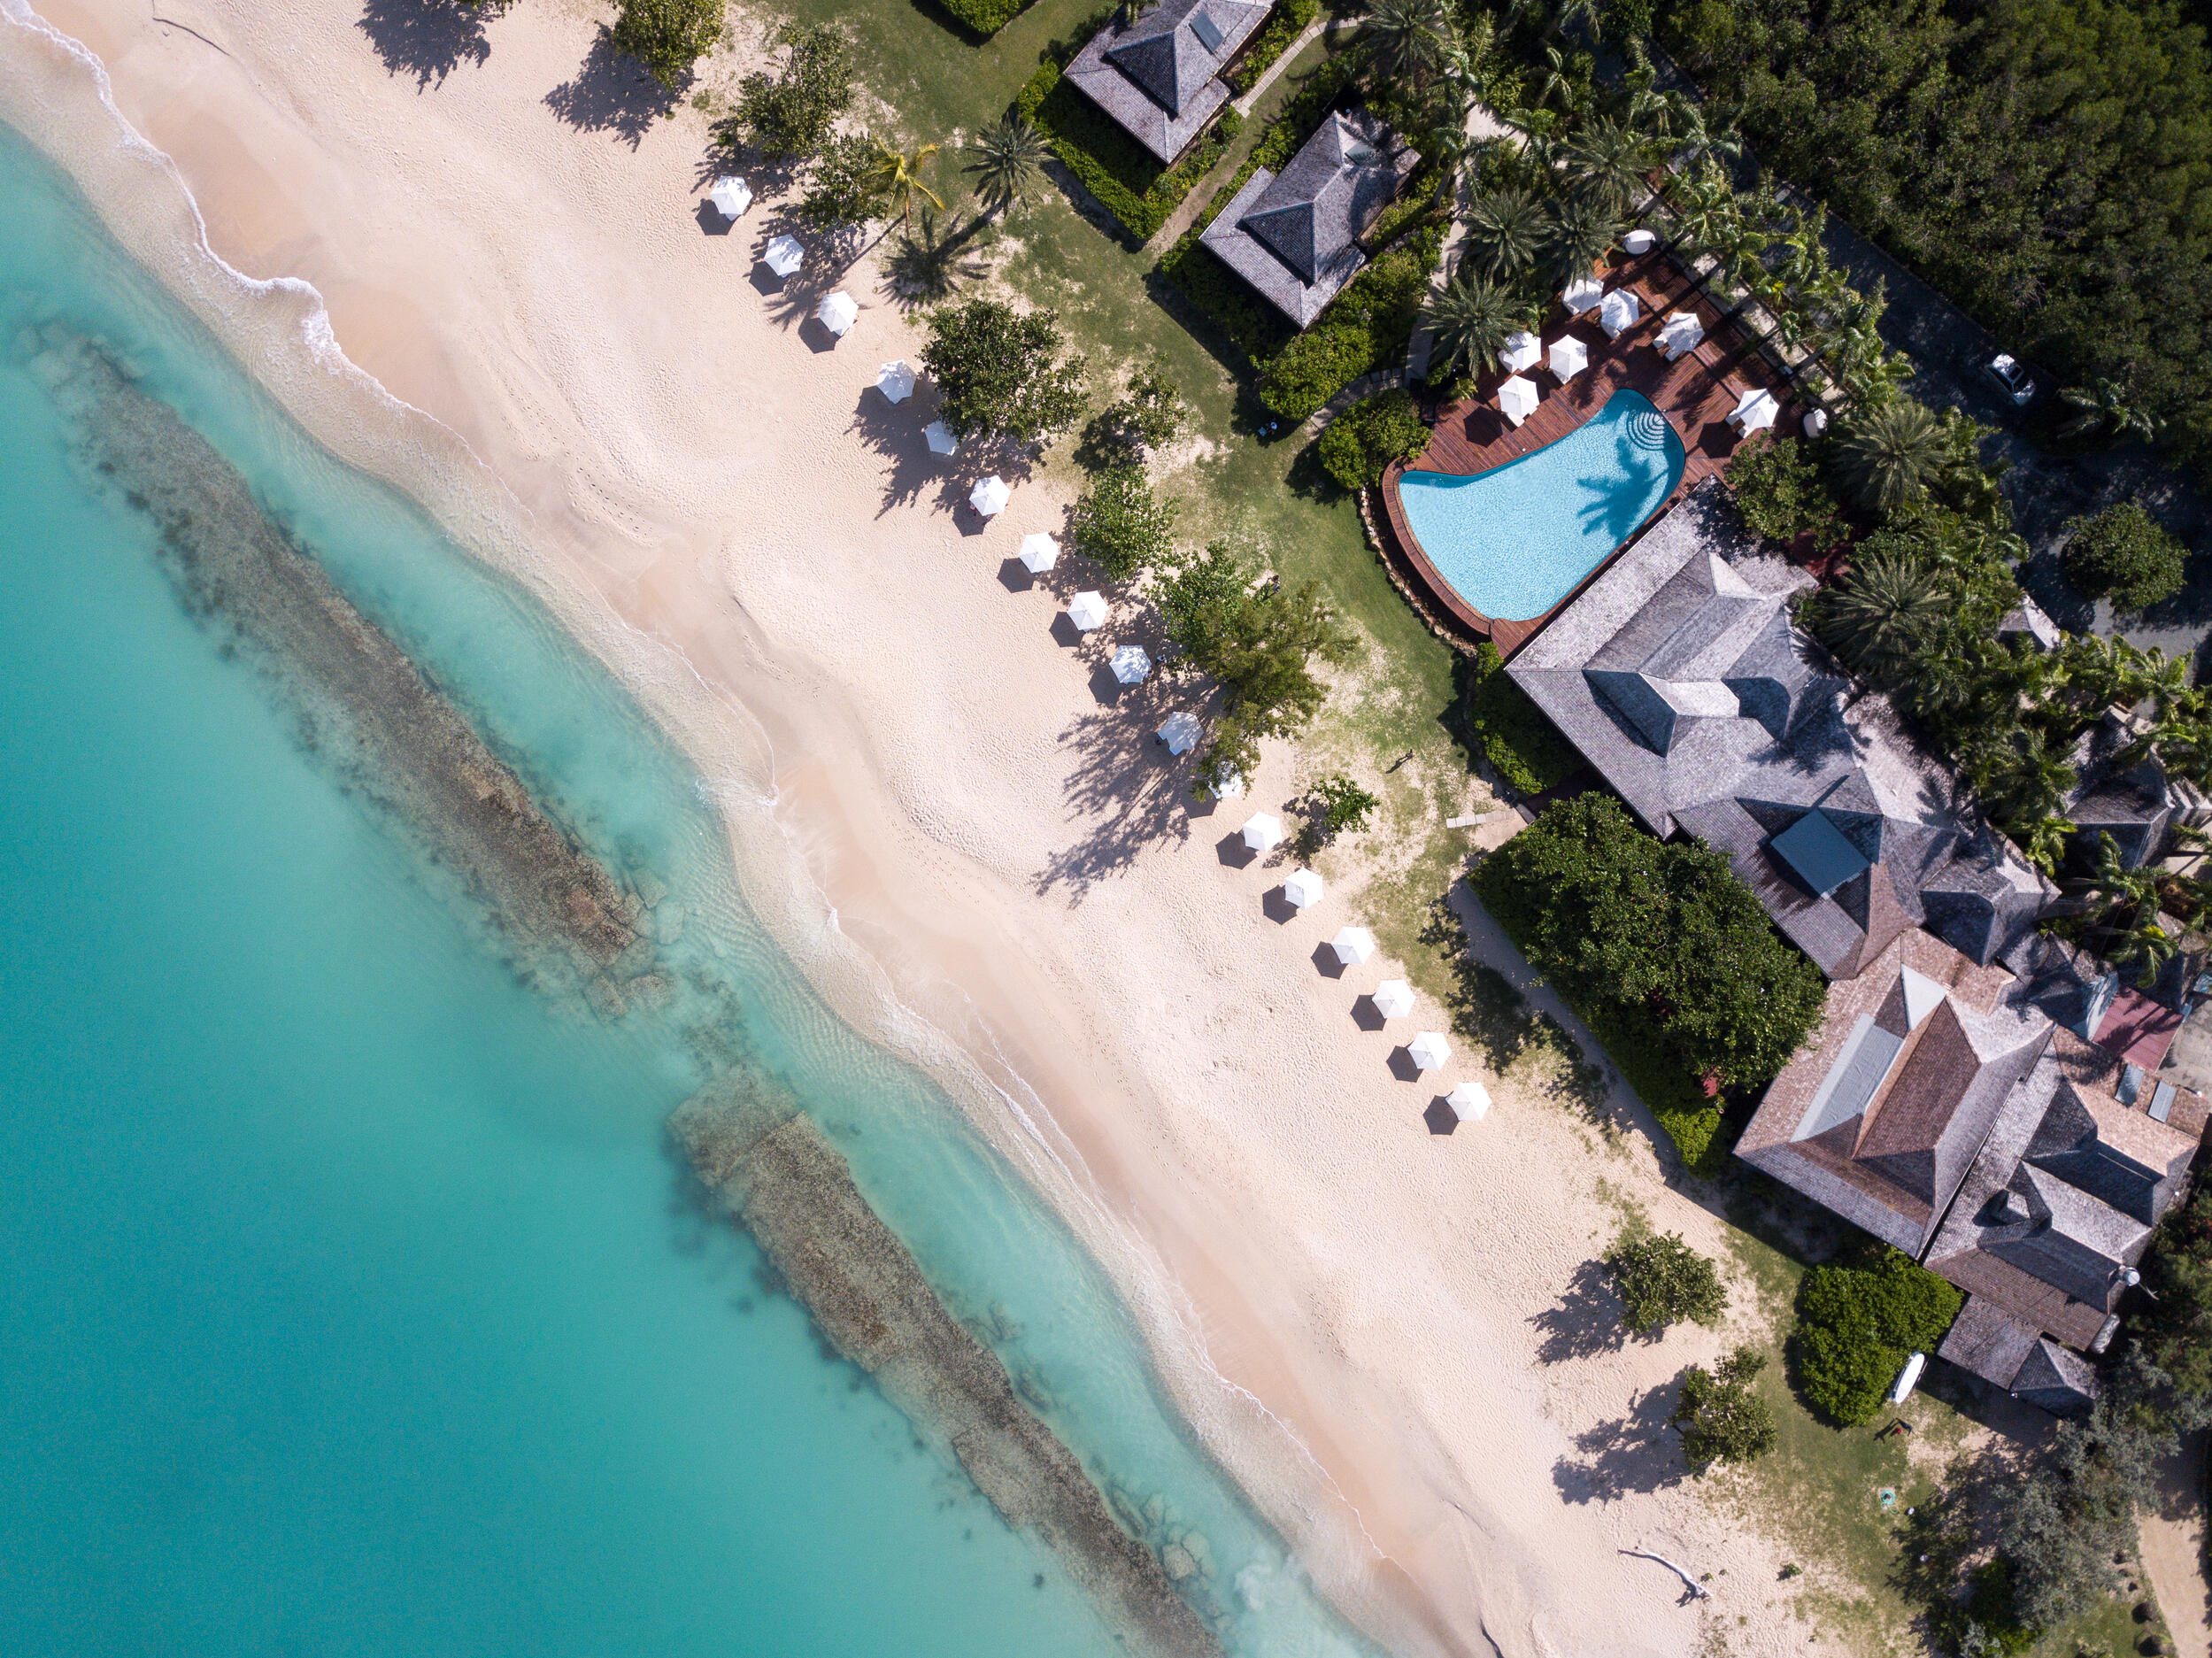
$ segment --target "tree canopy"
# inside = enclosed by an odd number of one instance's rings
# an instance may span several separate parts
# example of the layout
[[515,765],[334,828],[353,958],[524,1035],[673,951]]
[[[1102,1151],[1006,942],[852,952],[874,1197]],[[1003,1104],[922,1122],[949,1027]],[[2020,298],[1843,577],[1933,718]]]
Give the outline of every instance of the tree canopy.
[[2046,365],[2065,385],[2113,382],[2123,401],[2162,422],[2181,450],[2200,466],[2212,459],[2212,69],[2200,10],[2181,0],[1982,0],[1969,6],[1917,0],[1670,0],[1661,7],[1661,36],[1717,97],[1743,106],[1742,123],[1767,164],[1813,190],[1989,325],[2010,348]]
[[608,33],[608,42],[617,50],[637,60],[664,88],[677,89],[689,79],[693,65],[719,42],[724,23],[724,0],[623,0],[616,21]]
[[855,85],[851,38],[838,24],[822,23],[785,27],[775,37],[786,54],[776,73],[756,71],[742,80],[733,134],[742,134],[767,158],[800,162],[819,153],[851,104]]
[[941,419],[956,436],[1043,444],[1067,429],[1080,413],[1086,371],[1082,359],[1065,355],[1065,343],[1056,314],[1048,309],[1020,312],[1002,301],[977,298],[933,312],[922,359],[942,393]]
[[1746,1345],[1731,1351],[1711,1370],[1694,1365],[1684,1374],[1678,1401],[1669,1421],[1681,1431],[1684,1456],[1692,1473],[1700,1477],[1719,1462],[1746,1463],[1767,1454],[1777,1444],[1778,1431],[1771,1408],[1754,1391],[1754,1379],[1766,1368],[1766,1355]]
[[2126,501],[2072,521],[2061,559],[2069,582],[2089,598],[2109,597],[2120,613],[2139,613],[2177,594],[2185,583],[2186,549],[2136,501]]
[[1629,1329],[1640,1335],[1655,1338],[1669,1324],[1687,1321],[1711,1327],[1718,1323],[1727,1304],[1727,1295],[1713,1261],[1690,1246],[1679,1233],[1623,1234],[1604,1256],[1623,1305],[1623,1318]]
[[1912,1352],[1932,1353],[1963,1302],[1963,1292],[1888,1245],[1874,1245],[1850,1258],[1814,1267],[1800,1284],[1792,1350],[1800,1390],[1810,1407],[1838,1425],[1853,1426],[1874,1416]]
[[1826,989],[1819,969],[1777,933],[1756,897],[1717,852],[1696,841],[1662,843],[1641,829],[1611,797],[1591,793],[1553,804],[1531,824],[1484,860],[1473,876],[1477,893],[1534,964],[1554,978],[1576,1005],[1606,1007],[1660,1045],[1676,1067],[1716,1086],[1754,1086],[1773,1077],[1818,1024]]

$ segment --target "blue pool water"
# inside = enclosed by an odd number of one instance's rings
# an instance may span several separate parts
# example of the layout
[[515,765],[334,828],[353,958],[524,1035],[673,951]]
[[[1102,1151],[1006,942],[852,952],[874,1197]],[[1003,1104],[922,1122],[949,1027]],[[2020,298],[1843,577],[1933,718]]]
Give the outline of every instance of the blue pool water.
[[[792,1093],[834,1138],[955,1310],[979,1325],[1092,1471],[1144,1517],[1149,1542],[1202,1533],[1213,1570],[1192,1591],[1233,1653],[1347,1658],[1365,1652],[1165,1406],[1126,1313],[1073,1239],[998,1165],[929,1081],[835,1021],[744,910],[694,772],[538,606],[459,554],[408,501],[343,467],[290,424],[112,242],[58,175],[3,127],[0,135],[0,1652],[69,1658],[1093,1658],[1129,1650],[1046,1550],[1002,1524],[952,1461],[819,1342],[746,1237],[701,1212],[663,1137],[667,1114],[704,1083],[749,1068]],[[415,653],[596,852],[652,888],[674,991],[665,1003],[605,1020],[528,987],[489,945],[470,903],[312,752],[266,678],[177,601],[126,479],[91,475],[64,390],[68,341],[101,340],[220,449],[361,605]]]
[[1636,390],[1617,389],[1596,415],[1554,443],[1513,461],[1470,477],[1408,470],[1398,481],[1405,517],[1422,551],[1445,582],[1479,613],[1493,620],[1531,620],[1544,615],[1625,542],[1674,490],[1684,470],[1685,452],[1678,436],[1650,401]]

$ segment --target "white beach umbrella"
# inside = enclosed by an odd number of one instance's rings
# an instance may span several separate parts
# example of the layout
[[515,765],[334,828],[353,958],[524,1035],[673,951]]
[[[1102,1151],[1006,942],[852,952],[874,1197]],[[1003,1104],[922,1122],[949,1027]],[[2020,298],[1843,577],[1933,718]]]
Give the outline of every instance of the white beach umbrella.
[[1704,337],[1704,326],[1694,312],[1678,311],[1669,314],[1663,322],[1657,336],[1657,342],[1664,356],[1669,360],[1676,360],[1697,346]]
[[1240,798],[1246,792],[1246,783],[1243,775],[1226,762],[1217,767],[1211,781],[1211,792],[1217,800],[1226,800]]
[[1561,295],[1562,304],[1571,313],[1581,314],[1597,308],[1604,297],[1603,283],[1585,274],[1575,278],[1567,284]]
[[911,366],[902,359],[882,364],[875,382],[876,387],[888,402],[895,405],[904,402],[913,393],[917,381],[916,374]]
[[1449,1043],[1442,1034],[1433,1031],[1422,1031],[1415,1036],[1408,1046],[1408,1054],[1417,1070],[1424,1073],[1440,1068],[1448,1061],[1452,1052]]
[[1609,337],[1615,338],[1637,325],[1641,317],[1641,304],[1634,294],[1625,289],[1616,289],[1605,296],[1599,309],[1599,320]]
[[1370,999],[1378,1013],[1386,1020],[1405,1017],[1412,1012],[1414,1003],[1414,993],[1408,983],[1402,979],[1389,979],[1378,984],[1371,994]]
[[752,190],[745,179],[734,175],[725,175],[716,179],[708,197],[718,212],[727,220],[734,222],[748,210],[753,199]]
[[1761,388],[1745,392],[1737,406],[1727,418],[1744,435],[1772,428],[1778,413],[1778,405],[1772,395]]
[[1116,650],[1111,659],[1111,668],[1115,680],[1123,686],[1140,683],[1150,675],[1152,664],[1148,653],[1140,645],[1126,644]]
[[814,313],[816,320],[832,335],[841,337],[853,326],[858,315],[858,305],[847,291],[840,289],[825,296],[818,305]]
[[1359,966],[1374,954],[1376,947],[1374,937],[1368,929],[1354,926],[1347,926],[1340,930],[1331,942],[1331,949],[1343,967]]
[[1060,554],[1059,544],[1053,536],[1044,532],[1033,532],[1024,537],[1020,546],[1018,556],[1024,567],[1032,575],[1045,574],[1053,568]]
[[969,502],[975,512],[986,519],[995,516],[1006,507],[1010,496],[1010,490],[1003,479],[995,474],[980,480],[971,492]]
[[763,256],[764,261],[778,278],[787,280],[803,266],[805,257],[803,246],[789,234],[780,234],[769,242]]
[[1246,821],[1241,832],[1242,840],[1246,848],[1256,853],[1264,854],[1275,849],[1284,838],[1283,825],[1278,817],[1267,814],[1257,814]]
[[930,423],[925,429],[925,438],[931,451],[941,456],[950,456],[958,448],[958,439],[941,420]]
[[1548,355],[1548,366],[1553,374],[1563,383],[1586,369],[1588,366],[1588,351],[1581,340],[1572,335],[1563,335],[1550,345]]
[[1808,438],[1817,438],[1824,434],[1830,423],[1830,416],[1824,409],[1815,408],[1809,411],[1803,418],[1801,427],[1805,436]]
[[1644,227],[1638,227],[1629,231],[1622,240],[1623,250],[1631,256],[1640,256],[1648,252],[1656,245],[1657,237],[1654,232]]
[[1539,359],[1541,353],[1541,343],[1537,335],[1522,329],[1508,335],[1499,354],[1499,366],[1508,373],[1516,374],[1533,366]]
[[1479,1083],[1469,1081],[1459,1083],[1445,1096],[1445,1104],[1459,1122],[1479,1121],[1488,1114],[1491,1107],[1491,1099],[1485,1088]]
[[1324,886],[1322,877],[1309,868],[1300,868],[1293,873],[1283,883],[1285,898],[1294,908],[1302,909],[1318,901],[1323,893]]
[[1520,375],[1514,375],[1503,382],[1498,393],[1499,408],[1510,423],[1516,427],[1524,422],[1537,407],[1540,394],[1533,382]]
[[1156,739],[1166,746],[1170,755],[1180,756],[1195,747],[1202,733],[1202,727],[1196,715],[1185,711],[1178,711],[1168,715],[1156,731]]
[[1089,632],[1103,625],[1109,613],[1109,608],[1102,595],[1094,590],[1085,590],[1075,595],[1068,603],[1066,613],[1073,624],[1079,631]]

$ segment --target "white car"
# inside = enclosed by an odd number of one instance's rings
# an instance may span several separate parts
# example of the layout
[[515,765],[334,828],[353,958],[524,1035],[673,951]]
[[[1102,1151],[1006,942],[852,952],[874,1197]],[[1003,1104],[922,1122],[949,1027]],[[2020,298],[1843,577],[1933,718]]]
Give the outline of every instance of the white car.
[[2005,390],[2015,405],[2025,406],[2034,398],[2037,389],[2036,383],[2024,368],[2009,353],[1999,353],[1985,365],[1986,371]]

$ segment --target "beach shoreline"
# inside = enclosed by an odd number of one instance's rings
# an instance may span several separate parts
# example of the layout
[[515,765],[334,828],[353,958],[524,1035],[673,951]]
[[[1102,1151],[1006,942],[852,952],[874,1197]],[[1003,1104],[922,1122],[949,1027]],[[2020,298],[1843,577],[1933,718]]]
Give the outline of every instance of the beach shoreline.
[[[1091,698],[1088,661],[1051,639],[1047,595],[1006,591],[996,573],[1024,528],[1056,528],[1067,492],[1051,474],[1021,482],[1008,514],[972,536],[920,451],[919,421],[871,401],[874,362],[917,353],[917,333],[859,269],[862,328],[837,351],[816,351],[742,271],[752,221],[725,246],[695,224],[697,136],[667,121],[633,147],[557,122],[541,92],[584,56],[592,22],[582,13],[503,18],[482,75],[436,91],[393,83],[344,15],[297,4],[249,20],[187,3],[158,23],[104,0],[51,0],[37,12],[108,66],[119,112],[159,154],[101,148],[93,65],[38,33],[7,0],[0,112],[64,165],[120,235],[335,453],[413,492],[464,544],[528,584],[673,733],[722,803],[748,902],[835,1006],[944,1080],[999,1150],[1067,1216],[1129,1298],[1177,1405],[1353,1621],[1398,1652],[1691,1652],[1703,1622],[1615,1549],[1652,1538],[1708,1560],[1747,1534],[1679,1488],[1570,1505],[1554,1471],[1588,1427],[1719,1344],[1701,1337],[1659,1356],[1630,1350],[1565,1382],[1538,1372],[1532,1324],[1611,1219],[1588,1201],[1597,1180],[1657,1191],[1651,1156],[1598,1150],[1557,1110],[1488,1078],[1502,1107],[1482,1137],[1430,1143],[1414,1097],[1346,1015],[1353,983],[1317,977],[1304,952],[1353,913],[1333,894],[1321,922],[1278,929],[1259,910],[1268,877],[1214,855],[1241,812],[1191,816],[1135,711]],[[1749,1574],[1739,1585],[1753,1650],[1807,1650],[1803,1630]],[[1174,844],[1110,857],[1117,811],[1169,816]],[[1103,806],[1073,786],[1081,767],[1152,768]],[[1251,798],[1269,806],[1289,788],[1289,762],[1271,756]],[[957,661],[901,653],[916,636],[959,638]]]

